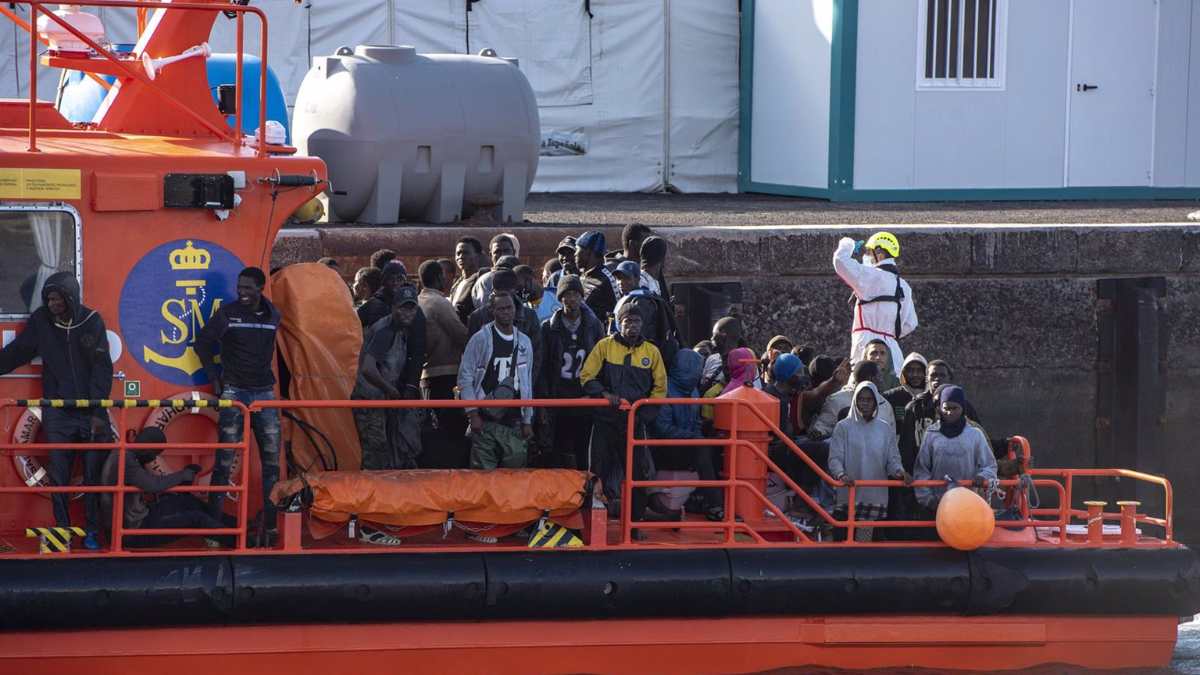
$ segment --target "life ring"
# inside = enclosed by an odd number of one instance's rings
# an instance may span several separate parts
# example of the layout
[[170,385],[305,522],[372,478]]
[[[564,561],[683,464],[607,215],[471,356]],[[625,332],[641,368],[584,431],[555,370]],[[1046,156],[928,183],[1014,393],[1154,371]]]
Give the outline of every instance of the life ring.
[[[14,454],[13,459],[18,474],[28,487],[51,487],[47,468],[41,465],[41,456]],[[15,426],[12,440],[13,444],[35,444],[42,429],[42,410],[37,407],[23,409]],[[116,438],[119,433],[114,422],[111,409],[108,413],[112,437]],[[82,475],[73,475],[71,485],[82,485]],[[82,498],[82,493],[73,493],[70,499],[75,500]],[[40,492],[41,497],[50,498],[50,493]]]
[[[219,422],[219,414],[214,405],[202,407],[198,406],[177,408],[170,406],[155,409],[146,419],[142,429],[155,427],[166,433],[167,428],[176,420],[192,415],[199,415],[212,421],[215,427]],[[171,457],[161,455],[152,462],[146,465],[147,470],[162,474],[168,474],[182,470],[185,466],[175,466],[171,461]],[[205,400],[215,404],[219,399],[209,394],[197,391],[178,392],[167,398],[171,400]],[[239,483],[243,460],[240,452],[235,458],[230,477],[234,484]],[[196,485],[210,485],[212,471],[211,466],[197,478]],[[237,502],[240,493],[231,491],[226,497]],[[198,497],[205,493],[194,493]]]

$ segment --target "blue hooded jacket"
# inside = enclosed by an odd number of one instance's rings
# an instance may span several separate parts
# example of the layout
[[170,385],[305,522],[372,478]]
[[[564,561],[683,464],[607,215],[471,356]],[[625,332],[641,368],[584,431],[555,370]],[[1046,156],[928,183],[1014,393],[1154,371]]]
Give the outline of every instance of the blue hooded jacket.
[[[654,424],[655,437],[667,439],[687,439],[702,438],[700,414],[700,405],[675,405],[659,405],[659,412]],[[691,349],[679,349],[673,358],[668,371],[667,399],[700,398],[696,389],[703,370],[704,358]]]

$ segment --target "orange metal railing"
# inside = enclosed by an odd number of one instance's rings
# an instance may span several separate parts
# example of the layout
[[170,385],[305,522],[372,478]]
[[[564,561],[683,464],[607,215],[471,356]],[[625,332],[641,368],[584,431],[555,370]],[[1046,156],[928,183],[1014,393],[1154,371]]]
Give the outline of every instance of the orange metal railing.
[[[242,68],[244,39],[244,14],[249,13],[258,17],[260,24],[259,122],[258,157],[267,157],[266,127],[268,26],[265,14],[258,8],[233,4],[211,4],[200,2],[158,2],[150,0],[75,0],[69,4],[93,7],[132,8],[144,13],[147,9],[175,10],[193,10],[235,12],[237,24],[236,81],[236,121],[233,129],[223,129],[213,124],[202,115],[168,93],[142,71],[140,62],[121,60],[57,16],[44,5],[57,3],[46,3],[35,0],[18,0],[10,4],[28,5],[35,20],[28,24],[6,9],[0,12],[28,32],[30,39],[30,87],[28,141],[28,152],[38,152],[36,115],[37,99],[38,36],[36,30],[36,16],[44,15],[95,51],[99,57],[113,65],[119,77],[137,80],[169,104],[196,122],[219,139],[231,142],[236,147],[243,145],[242,120]],[[71,65],[74,69],[82,69],[90,60],[73,58]]]
[[[858,520],[853,512],[857,488],[902,486],[899,480],[859,480],[849,491],[846,518],[835,518],[773,462],[764,450],[738,435],[738,414],[732,415],[729,438],[690,440],[635,438],[635,416],[648,404],[743,406],[827,485],[842,486],[790,439],[762,411],[739,399],[717,399],[623,400],[618,408],[627,415],[625,467],[633,467],[635,447],[725,447],[727,474],[718,480],[635,480],[633,470],[627,470],[622,490],[619,547],[661,546],[670,544],[635,542],[631,534],[634,528],[715,531],[723,535],[719,541],[677,543],[687,547],[763,545],[778,546],[941,546],[939,542],[854,542],[854,530],[859,527],[886,528],[934,528],[933,521]],[[1169,482],[1162,478],[1124,469],[1026,469],[1034,486],[1051,489],[1058,498],[1058,508],[1030,508],[1017,493],[1022,520],[996,522],[997,528],[1033,528],[1057,530],[1057,536],[1032,542],[994,542],[993,546],[1080,547],[1131,545],[1118,542],[1067,536],[1067,526],[1088,516],[1088,511],[1072,508],[1073,479],[1102,477],[1131,479],[1161,486],[1165,491],[1165,515],[1160,518],[1141,513],[1132,514],[1134,522],[1162,527],[1165,534],[1161,539],[1143,538],[1135,542],[1138,547],[1173,547],[1173,493]],[[632,490],[649,487],[718,487],[724,492],[725,520],[720,522],[680,521],[632,521]],[[738,453],[748,453],[772,471],[826,524],[847,529],[847,542],[818,543],[786,517],[748,477],[737,474]],[[212,451],[231,447],[242,454],[243,466],[248,466],[251,432],[250,415],[268,409],[339,408],[429,408],[433,409],[478,407],[479,401],[454,400],[304,401],[257,401],[248,406],[228,401],[243,412],[243,440],[241,444],[169,443],[164,448]],[[51,492],[114,492],[112,553],[124,555],[178,555],[181,551],[128,551],[120,546],[121,537],[132,533],[122,527],[124,493],[138,490],[124,484],[125,453],[120,454],[117,486],[75,487],[0,487],[0,494]],[[104,406],[118,409],[120,436],[114,444],[37,444],[37,450],[125,450],[133,447],[124,438],[129,407],[193,407],[197,401],[105,401]],[[791,541],[770,540],[752,524],[735,520],[738,500],[748,497],[775,517],[772,536],[782,531]],[[188,535],[237,534],[235,553],[246,553],[247,498],[239,501],[238,530],[136,530],[136,534]],[[586,408],[612,407],[604,400],[591,399],[487,401],[487,407]],[[243,469],[239,484],[226,490],[248,493],[250,472]],[[0,401],[0,408],[32,404],[51,405],[49,401],[10,401]],[[211,486],[180,486],[172,492],[212,492]],[[1019,437],[1013,439],[1028,464],[1028,442]],[[0,449],[30,451],[30,444],[3,443]],[[1016,490],[1021,485],[1018,480],[1001,480],[999,486]],[[1102,520],[1121,520],[1122,513],[1101,512]],[[915,485],[940,486],[943,481],[917,481]]]
[[[848,489],[847,518],[839,520],[825,510],[754,444],[738,439],[738,414],[731,415],[729,438],[683,441],[635,438],[635,414],[645,405],[733,405],[747,410],[826,484],[842,488],[842,483],[831,476],[780,430],[776,423],[747,401],[736,399],[709,399],[639,400],[630,406],[627,432],[626,467],[633,466],[635,445],[654,447],[723,446],[734,456],[725,458],[728,474],[723,482],[685,481],[635,480],[632,471],[627,471],[623,485],[622,524],[621,544],[632,545],[632,530],[636,528],[661,529],[679,529],[703,527],[706,523],[646,522],[633,523],[630,515],[632,489],[651,487],[696,487],[719,486],[725,489],[725,520],[718,525],[725,531],[725,544],[732,544],[735,531],[741,531],[761,543],[764,537],[745,524],[734,521],[738,488],[744,488],[776,518],[779,524],[795,537],[795,544],[806,545],[814,543],[811,538],[794,526],[766,496],[736,475],[737,452],[749,452],[774,473],[826,524],[847,529],[847,541],[836,543],[843,546],[897,546],[930,545],[930,542],[904,542],[870,543],[854,541],[854,530],[859,527],[884,528],[935,528],[934,521],[860,520],[855,518],[856,491],[863,487],[902,487],[903,483],[897,480],[858,480]],[[1057,528],[1058,535],[1053,542],[994,542],[988,546],[1101,546],[1113,544],[1094,540],[1079,541],[1069,538],[1067,528],[1075,518],[1088,518],[1088,511],[1072,508],[1073,482],[1076,477],[1129,478],[1162,486],[1165,490],[1164,518],[1157,518],[1140,513],[1134,515],[1134,521],[1164,527],[1164,538],[1138,544],[1148,546],[1177,546],[1173,539],[1173,493],[1169,481],[1160,477],[1124,469],[1030,469],[1028,440],[1015,436],[1014,441],[1021,451],[1022,463],[1034,486],[1052,489],[1059,497],[1057,509],[1032,509],[1019,491],[1020,481],[1016,479],[998,481],[999,487],[1013,490],[1022,516],[1021,520],[997,521],[995,526],[1008,529],[1039,528]],[[944,486],[943,480],[914,481],[913,486]],[[1107,520],[1122,520],[1121,512],[1101,512],[1100,517]],[[971,479],[959,480],[962,486],[970,486]]]
[[[75,452],[118,450],[116,485],[82,486],[0,486],[0,494],[109,493],[113,495],[110,554],[129,555],[138,553],[122,548],[123,538],[135,534],[139,536],[236,535],[236,550],[247,550],[247,533],[248,499],[238,499],[237,527],[216,529],[187,529],[183,528],[126,530],[124,526],[124,498],[127,493],[142,492],[140,488],[125,484],[127,450],[147,448],[127,441],[128,411],[132,408],[157,408],[170,407],[183,409],[210,405],[208,400],[120,400],[80,401],[7,399],[0,401],[0,410],[17,407],[64,408],[90,409],[97,407],[117,410],[116,437],[114,442],[79,444],[45,443],[34,444],[0,443],[0,450],[26,453],[63,450]],[[237,485],[223,486],[218,491],[212,486],[177,486],[167,491],[173,493],[218,492],[234,492],[249,495],[249,476],[248,463],[251,432],[249,411],[244,404],[234,401],[221,401],[218,407],[240,409],[243,413],[243,439],[241,443],[165,443],[153,447],[168,450],[214,451],[231,448],[241,455],[243,469]]]

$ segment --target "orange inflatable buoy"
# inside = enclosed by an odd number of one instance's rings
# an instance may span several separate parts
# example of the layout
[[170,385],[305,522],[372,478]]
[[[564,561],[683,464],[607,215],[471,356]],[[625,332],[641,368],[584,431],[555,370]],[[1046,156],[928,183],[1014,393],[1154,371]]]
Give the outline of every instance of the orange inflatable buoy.
[[947,491],[942,498],[936,513],[936,529],[943,542],[955,549],[966,551],[977,549],[988,541],[992,535],[995,527],[995,516],[992,509],[985,500],[972,490],[959,487]]

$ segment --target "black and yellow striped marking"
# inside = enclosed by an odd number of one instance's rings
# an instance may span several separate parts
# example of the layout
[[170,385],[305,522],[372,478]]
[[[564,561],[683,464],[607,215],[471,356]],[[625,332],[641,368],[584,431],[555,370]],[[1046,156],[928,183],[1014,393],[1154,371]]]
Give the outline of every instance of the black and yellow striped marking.
[[540,529],[529,538],[528,547],[533,548],[576,547],[584,547],[583,542],[573,531],[561,525],[547,521]]
[[84,537],[86,533],[82,528],[74,527],[32,527],[25,530],[26,537],[41,537],[39,549],[40,553],[65,552],[70,551],[70,536]]
[[53,399],[19,399],[15,402],[21,407],[58,408],[167,408],[230,408],[234,403],[230,400],[188,399],[127,399],[123,400],[101,399],[83,399],[75,400]]

